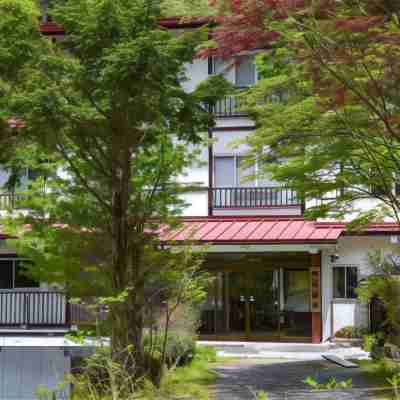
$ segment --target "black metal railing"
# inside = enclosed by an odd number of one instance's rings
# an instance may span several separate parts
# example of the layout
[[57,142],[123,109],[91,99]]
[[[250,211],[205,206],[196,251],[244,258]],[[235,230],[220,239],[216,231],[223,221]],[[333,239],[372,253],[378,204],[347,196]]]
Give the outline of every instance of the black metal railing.
[[224,98],[216,103],[212,108],[212,113],[217,117],[223,118],[224,117],[244,117],[248,115],[243,109],[243,100],[236,95],[229,95]]
[[302,206],[302,202],[298,197],[295,191],[289,188],[269,187],[229,187],[225,188],[212,188],[212,200],[213,208],[255,208],[259,207],[263,208],[268,207]]
[[11,290],[0,290],[0,326],[16,326],[29,328],[30,327],[67,327],[70,323],[70,316],[69,307],[65,293],[57,291],[49,291]]

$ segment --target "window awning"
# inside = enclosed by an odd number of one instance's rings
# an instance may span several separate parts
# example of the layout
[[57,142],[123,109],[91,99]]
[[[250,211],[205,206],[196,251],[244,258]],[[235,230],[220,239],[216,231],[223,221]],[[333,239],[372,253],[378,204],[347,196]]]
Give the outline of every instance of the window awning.
[[[182,222],[177,229],[162,231],[160,235],[163,242],[177,243],[187,241],[192,241],[204,243],[227,244],[308,244],[324,244],[335,243],[342,234],[352,234],[346,231],[346,223],[323,222],[311,221],[300,218],[240,217],[200,217],[198,218],[183,218]],[[400,228],[398,224],[390,223],[372,225],[355,234],[367,235],[372,234],[400,234]]]

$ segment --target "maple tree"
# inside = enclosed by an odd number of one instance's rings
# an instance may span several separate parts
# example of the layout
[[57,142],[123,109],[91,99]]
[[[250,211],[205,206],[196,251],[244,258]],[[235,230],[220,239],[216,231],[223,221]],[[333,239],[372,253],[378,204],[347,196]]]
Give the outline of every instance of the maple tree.
[[[385,0],[336,1],[332,0],[307,1],[285,0],[231,0],[216,4],[224,14],[217,18],[218,24],[207,47],[202,50],[200,56],[228,57],[239,52],[260,49],[264,50],[257,58],[260,80],[247,96],[247,108],[256,120],[258,128],[247,140],[255,156],[269,161],[264,170],[273,173],[276,179],[294,188],[306,199],[319,199],[308,212],[313,216],[321,216],[330,213],[338,217],[355,210],[355,201],[375,196],[385,207],[356,215],[368,218],[376,218],[388,213],[399,220],[400,205],[392,183],[399,174],[400,160],[400,103],[397,89],[400,78],[400,6],[397,1]],[[265,155],[267,145],[270,151]]]

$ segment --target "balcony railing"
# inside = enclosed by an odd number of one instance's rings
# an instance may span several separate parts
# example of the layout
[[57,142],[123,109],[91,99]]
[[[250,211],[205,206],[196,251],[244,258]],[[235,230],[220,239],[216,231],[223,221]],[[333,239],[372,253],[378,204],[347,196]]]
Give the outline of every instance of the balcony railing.
[[228,188],[216,188],[212,189],[212,200],[213,208],[223,209],[226,208],[257,208],[278,207],[297,206],[301,207],[302,203],[295,191],[289,188],[269,187],[230,187]]
[[108,311],[106,307],[97,306],[93,306],[94,302],[89,299],[86,303],[74,304],[69,304],[65,292],[55,291],[29,290],[22,290],[4,289],[0,291],[0,327],[16,327],[28,329],[40,328],[61,327],[68,328],[72,325],[79,325],[83,324],[88,325],[96,323],[96,321],[104,321],[107,317]]
[[243,105],[243,101],[236,95],[229,95],[224,98],[216,103],[212,110],[213,114],[217,117],[221,118],[228,117],[244,117],[248,114],[242,109]]
[[21,202],[26,199],[26,195],[14,193],[0,193],[0,210],[12,209],[16,209],[21,208]]
[[28,328],[51,327],[66,327],[70,325],[70,316],[69,309],[65,293],[57,291],[48,291],[10,290],[0,290],[0,326],[15,326]]

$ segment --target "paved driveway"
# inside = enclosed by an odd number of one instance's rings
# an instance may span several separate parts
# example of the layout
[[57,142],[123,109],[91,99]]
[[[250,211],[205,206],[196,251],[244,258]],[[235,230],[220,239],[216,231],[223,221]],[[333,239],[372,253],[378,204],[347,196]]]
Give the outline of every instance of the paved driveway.
[[[348,400],[355,400],[378,399],[382,393],[375,391],[367,381],[359,369],[346,369],[325,361],[299,361],[277,360],[244,360],[219,366],[215,369],[220,376],[215,387],[215,400],[255,400],[257,391],[265,391],[268,395],[268,400]],[[339,381],[352,378],[353,382],[353,388],[349,390],[331,391],[311,391],[308,385],[301,382],[308,376],[316,377],[318,381],[325,381],[334,376]]]

